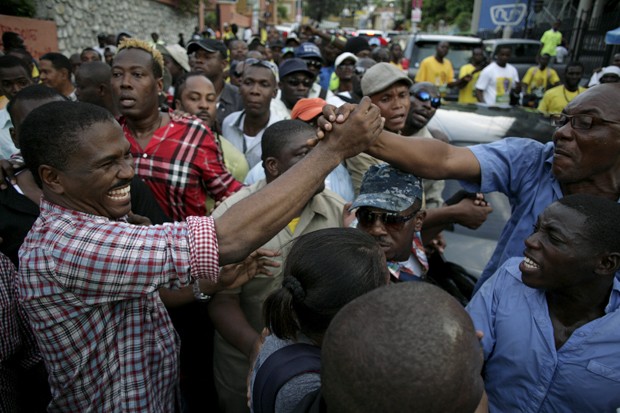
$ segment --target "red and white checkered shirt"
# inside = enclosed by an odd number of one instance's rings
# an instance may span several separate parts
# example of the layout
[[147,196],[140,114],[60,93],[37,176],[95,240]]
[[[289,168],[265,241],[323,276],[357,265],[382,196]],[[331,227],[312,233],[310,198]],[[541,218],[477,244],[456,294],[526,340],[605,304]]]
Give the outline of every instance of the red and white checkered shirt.
[[81,411],[124,412],[174,412],[178,402],[178,340],[168,315],[158,295],[159,286],[174,288],[186,285],[195,277],[216,280],[219,274],[219,254],[213,219],[209,217],[188,217],[187,222],[150,226],[137,226],[64,208],[42,199],[41,213],[20,249],[20,264],[18,282],[19,297],[28,314],[38,344],[50,376],[49,380],[53,398],[48,411],[76,412]]
[[212,133],[198,118],[171,119],[169,124],[157,129],[145,148],[141,147],[132,134],[124,118],[119,119],[125,134],[131,145],[131,151],[135,160],[136,172],[149,186],[158,202],[166,214],[176,221],[184,220],[188,216],[203,216],[207,213],[205,204],[208,194],[217,201],[238,191],[243,185],[232,176],[224,166],[223,156]]

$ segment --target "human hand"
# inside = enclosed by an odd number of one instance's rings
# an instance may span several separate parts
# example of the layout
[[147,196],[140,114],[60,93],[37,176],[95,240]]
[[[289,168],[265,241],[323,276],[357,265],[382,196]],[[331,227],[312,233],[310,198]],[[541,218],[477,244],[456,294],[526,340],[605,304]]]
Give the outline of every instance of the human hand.
[[471,229],[476,229],[482,225],[486,220],[488,216],[493,210],[489,203],[483,199],[475,198],[477,199],[465,198],[453,206],[457,210],[456,217],[456,223],[457,223]]
[[130,212],[127,217],[127,222],[131,224],[142,226],[151,226],[152,224],[151,220],[147,217],[136,214],[132,212]]
[[368,97],[364,97],[359,104],[348,116],[345,121],[341,123],[337,122],[333,124],[331,130],[327,135],[320,143],[326,146],[329,152],[338,154],[344,159],[354,156],[367,149],[379,135],[383,129],[384,122],[378,107],[372,103]]
[[349,202],[344,205],[343,210],[343,227],[346,228],[350,227],[356,217],[354,211],[348,211],[352,204],[353,203]]
[[251,378],[254,370],[257,357],[261,350],[267,336],[271,334],[270,330],[265,327],[257,338],[254,343],[249,357],[250,367],[246,380],[246,389],[247,407],[251,409],[251,396],[252,392],[251,385]]
[[435,251],[441,254],[443,254],[447,245],[447,243],[442,233],[438,233],[429,243],[425,245],[425,249],[428,256],[429,256]]
[[267,267],[280,267],[281,264],[275,261],[264,258],[267,257],[275,257],[282,254],[278,251],[261,248],[253,252],[244,260],[238,263],[231,264],[224,266],[220,269],[220,276],[215,286],[216,291],[206,293],[210,295],[216,292],[225,289],[231,289],[238,288],[252,279],[258,274],[262,274],[272,276],[272,272]]
[[14,165],[8,160],[2,159],[0,162],[0,189],[3,190],[8,188],[7,179],[13,185],[15,185],[17,181],[15,175]]
[[309,140],[308,144],[312,146],[316,145],[317,142],[325,137],[327,133],[331,131],[333,127],[333,123],[343,123],[348,118],[350,114],[358,105],[346,103],[337,108],[335,106],[327,104],[323,107],[322,114],[317,121],[318,128],[317,133],[317,137]]

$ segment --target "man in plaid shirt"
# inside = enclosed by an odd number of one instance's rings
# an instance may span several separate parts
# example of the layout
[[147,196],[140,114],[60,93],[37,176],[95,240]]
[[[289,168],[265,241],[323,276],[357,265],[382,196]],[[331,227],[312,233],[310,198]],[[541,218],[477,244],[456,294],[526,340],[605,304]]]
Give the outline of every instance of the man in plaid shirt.
[[186,221],[149,227],[132,225],[127,220],[131,211],[129,183],[135,173],[129,145],[121,128],[110,113],[99,107],[83,103],[53,102],[35,109],[23,123],[20,138],[23,155],[43,191],[40,214],[20,251],[20,265],[18,282],[19,298],[27,313],[47,369],[53,398],[47,411],[174,412],[178,406],[178,345],[175,332],[156,291],[162,286],[173,288],[194,284],[198,293],[211,294],[228,287],[236,287],[251,277],[249,273],[220,275],[219,266],[243,260],[250,252],[270,239],[290,221],[322,184],[327,174],[344,159],[361,151],[379,134],[382,124],[378,109],[366,99],[350,116],[345,124],[338,125],[299,162],[272,184],[235,205],[216,221],[210,217],[188,217]]
[[175,221],[180,221],[191,215],[201,216],[206,214],[207,193],[217,201],[232,194],[241,188],[242,184],[233,177],[224,166],[223,157],[211,131],[197,118],[180,118],[159,111],[158,96],[163,86],[163,56],[145,42],[135,39],[127,39],[121,43],[112,68],[112,89],[122,115],[120,122],[126,137],[131,145],[131,152],[135,160],[136,172],[149,186],[165,213]]

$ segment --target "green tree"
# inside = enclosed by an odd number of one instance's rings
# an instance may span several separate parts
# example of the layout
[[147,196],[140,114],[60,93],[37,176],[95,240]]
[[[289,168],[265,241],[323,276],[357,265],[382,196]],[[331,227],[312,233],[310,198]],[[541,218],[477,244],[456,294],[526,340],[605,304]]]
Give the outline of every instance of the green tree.
[[473,10],[473,6],[474,0],[424,0],[422,11],[422,26],[430,24],[436,25],[440,20],[444,20],[447,25],[457,24],[461,30],[468,30],[471,22],[471,14]]
[[341,1],[337,0],[310,0],[303,2],[304,6],[304,15],[309,16],[313,20],[320,22],[325,18],[331,15],[339,15],[344,7],[345,3]]
[[16,16],[23,17],[31,17],[35,16],[36,8],[33,0],[3,0],[0,6],[0,14]]

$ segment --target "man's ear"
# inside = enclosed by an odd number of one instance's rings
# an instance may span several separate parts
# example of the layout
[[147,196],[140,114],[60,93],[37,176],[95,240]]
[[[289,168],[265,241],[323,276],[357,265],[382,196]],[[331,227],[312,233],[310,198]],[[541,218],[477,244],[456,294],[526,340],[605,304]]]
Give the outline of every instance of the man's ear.
[[415,219],[415,231],[419,232],[422,228],[427,213],[426,210],[421,210],[419,211],[418,211],[414,219]]
[[265,171],[265,173],[273,178],[274,178],[280,175],[279,164],[278,160],[276,158],[272,157],[267,157],[263,162],[263,167]]
[[55,168],[51,166],[47,165],[39,165],[38,172],[40,177],[43,185],[50,189],[50,191],[54,193],[59,195],[64,193],[64,188],[62,182],[61,176],[59,175],[59,171]]
[[157,79],[157,87],[158,93],[162,93],[163,89],[163,77]]
[[616,273],[620,268],[620,252],[611,252],[613,253],[608,253],[601,256],[599,263],[596,269],[596,273],[603,275],[612,275]]

